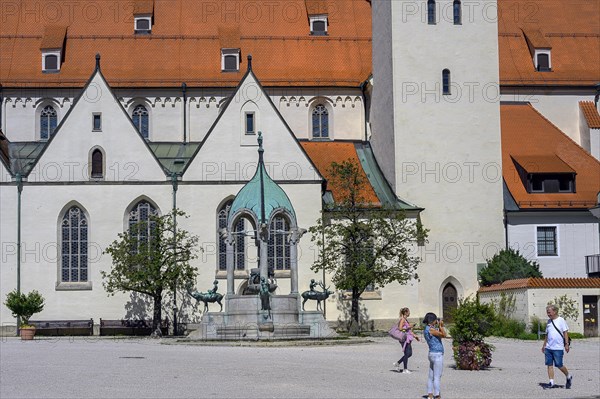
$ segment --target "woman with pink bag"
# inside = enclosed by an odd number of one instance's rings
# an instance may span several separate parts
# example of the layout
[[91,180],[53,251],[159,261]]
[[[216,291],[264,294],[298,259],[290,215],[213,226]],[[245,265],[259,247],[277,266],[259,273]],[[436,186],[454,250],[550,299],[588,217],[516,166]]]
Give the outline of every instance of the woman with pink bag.
[[[404,342],[400,342],[403,346],[403,354],[402,358],[393,364],[398,370],[399,372],[409,374],[412,372],[407,368],[408,360],[412,355],[412,349],[411,342],[416,339],[417,341],[421,340],[417,337],[419,336],[414,335],[412,329],[414,328],[414,324],[411,325],[408,321],[408,317],[410,316],[410,312],[409,308],[405,307],[400,310],[400,319],[398,323],[398,329],[406,333],[406,339]],[[401,371],[400,368],[401,363],[403,365],[403,369]]]

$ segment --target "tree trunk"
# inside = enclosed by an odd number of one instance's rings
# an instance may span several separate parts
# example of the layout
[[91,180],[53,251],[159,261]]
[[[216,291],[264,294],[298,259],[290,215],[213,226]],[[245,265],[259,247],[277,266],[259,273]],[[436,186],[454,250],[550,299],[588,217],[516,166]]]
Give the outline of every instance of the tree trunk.
[[157,292],[154,296],[153,316],[153,320],[152,327],[153,335],[157,330],[157,328],[160,332],[160,328],[162,313],[162,292]]
[[353,335],[358,335],[360,331],[359,316],[359,303],[360,295],[356,289],[353,289],[352,292],[351,315],[351,320],[349,328],[349,333]]

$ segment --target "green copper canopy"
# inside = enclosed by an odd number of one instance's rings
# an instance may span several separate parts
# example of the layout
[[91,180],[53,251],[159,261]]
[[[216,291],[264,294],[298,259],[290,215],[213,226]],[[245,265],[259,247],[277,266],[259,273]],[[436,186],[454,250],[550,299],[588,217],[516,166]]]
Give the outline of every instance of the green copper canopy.
[[237,194],[230,208],[229,216],[232,217],[239,211],[245,209],[253,213],[259,223],[267,223],[276,209],[283,209],[294,219],[291,224],[295,224],[295,214],[294,209],[287,195],[281,187],[271,179],[264,165],[263,156],[264,150],[262,146],[262,134],[260,131],[258,135],[259,150],[258,148],[259,160],[256,172],[252,178]]

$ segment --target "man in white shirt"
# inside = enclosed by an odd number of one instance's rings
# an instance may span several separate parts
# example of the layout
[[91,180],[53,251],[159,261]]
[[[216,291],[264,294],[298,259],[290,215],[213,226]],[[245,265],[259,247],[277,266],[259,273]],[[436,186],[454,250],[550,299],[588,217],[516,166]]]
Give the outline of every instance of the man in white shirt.
[[572,385],[572,378],[567,369],[563,364],[563,347],[569,353],[569,347],[568,326],[563,318],[558,316],[558,308],[554,305],[548,305],[546,309],[549,319],[547,323],[546,334],[543,345],[541,349],[545,356],[545,364],[548,368],[549,384],[545,387],[550,388],[554,388],[554,365],[567,377],[565,388],[570,389]]

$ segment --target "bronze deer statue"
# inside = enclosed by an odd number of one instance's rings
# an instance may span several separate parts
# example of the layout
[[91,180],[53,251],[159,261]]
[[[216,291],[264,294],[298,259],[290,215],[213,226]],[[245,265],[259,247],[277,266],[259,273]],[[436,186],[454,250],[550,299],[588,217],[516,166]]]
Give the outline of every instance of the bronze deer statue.
[[303,299],[302,308],[303,312],[305,310],[304,307],[305,303],[309,300],[317,300],[317,311],[322,311],[321,302],[327,299],[330,295],[335,292],[329,290],[329,287],[325,287],[323,283],[319,281],[319,285],[323,288],[324,291],[318,291],[312,290],[304,291],[301,295]]
[[215,287],[207,292],[206,293],[195,290],[196,291],[192,291],[190,286],[187,289],[188,294],[194,298],[198,301],[202,301],[204,304],[204,308],[203,313],[208,312],[208,303],[217,303],[221,306],[219,312],[221,312],[223,307],[221,301],[224,296],[216,291],[216,282]]

